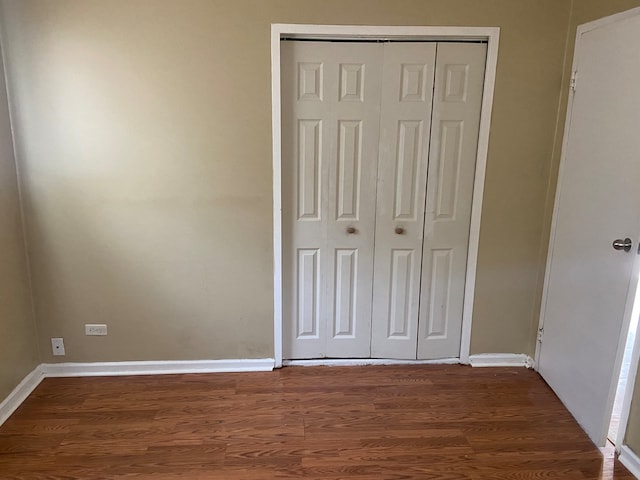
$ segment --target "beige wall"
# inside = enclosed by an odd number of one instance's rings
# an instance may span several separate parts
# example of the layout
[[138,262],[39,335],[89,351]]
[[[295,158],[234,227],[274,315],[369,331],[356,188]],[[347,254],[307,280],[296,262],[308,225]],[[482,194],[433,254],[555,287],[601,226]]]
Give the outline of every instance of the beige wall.
[[30,295],[21,216],[8,106],[3,71],[0,62],[0,267],[0,340],[0,403],[39,362],[33,314]]
[[[270,23],[453,25],[501,26],[502,30],[481,233],[472,345],[472,352],[533,352],[536,316],[536,288],[541,278],[541,243],[547,186],[570,5],[568,1],[478,0],[191,0],[84,1],[4,0],[5,39],[14,99],[18,150],[23,176],[41,352],[45,361],[51,361],[48,338],[64,336],[68,361],[272,357],[272,261],[270,55]],[[82,334],[84,322],[108,323],[110,336],[87,338]]]

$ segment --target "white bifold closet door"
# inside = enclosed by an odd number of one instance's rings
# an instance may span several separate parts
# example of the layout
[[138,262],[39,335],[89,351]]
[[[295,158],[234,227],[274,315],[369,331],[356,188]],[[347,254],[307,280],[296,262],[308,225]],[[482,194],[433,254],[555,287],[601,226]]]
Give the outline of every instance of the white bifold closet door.
[[417,358],[424,359],[459,357],[460,347],[470,223],[480,117],[486,58],[486,44],[438,43],[429,159],[423,252],[418,348]]
[[282,42],[282,80],[283,232],[283,303],[284,307],[283,336],[285,358],[369,357],[371,329],[371,289],[374,241],[375,207],[382,63],[377,43]]
[[416,359],[424,220],[434,77],[436,56],[436,43],[392,43],[384,45],[383,84],[381,103],[381,122],[378,169],[373,297],[372,338],[372,356],[378,358]]
[[380,358],[421,359],[459,357],[470,219],[486,51],[485,44],[437,43],[385,44],[378,174],[372,336],[372,356]]
[[407,43],[282,42],[283,273],[283,358],[371,357],[408,359],[454,357],[459,355],[469,225],[486,46],[481,44]]

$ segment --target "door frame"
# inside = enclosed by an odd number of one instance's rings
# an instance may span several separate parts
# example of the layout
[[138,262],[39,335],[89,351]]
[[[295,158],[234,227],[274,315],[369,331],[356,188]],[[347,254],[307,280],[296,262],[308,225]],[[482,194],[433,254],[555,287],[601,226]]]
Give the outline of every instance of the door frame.
[[[557,226],[557,220],[562,183],[564,178],[566,158],[568,147],[574,99],[574,95],[569,91],[561,154],[553,210],[544,280],[538,329],[539,334],[543,333],[548,299],[548,286],[553,254],[550,249],[555,241]],[[626,432],[640,356],[640,343],[637,338],[632,354],[629,377],[623,401],[619,428],[615,446],[616,452],[621,453],[624,447],[624,439]],[[632,9],[598,19],[581,25],[577,27],[571,72],[573,78],[573,72],[577,71],[582,35],[590,31],[630,18],[640,15],[640,7]],[[627,295],[621,333],[618,343],[614,370],[619,372],[623,359],[627,336],[636,292],[634,290],[634,295]],[[615,398],[619,376],[612,383],[609,394],[608,409],[612,408]],[[536,347],[534,359],[534,369],[538,371],[541,352],[541,342],[536,340]],[[635,255],[632,271],[632,277],[640,275],[640,255]],[[610,422],[611,418],[607,418],[605,422]],[[635,238],[640,238],[639,231]]]
[[281,68],[280,43],[283,38],[326,40],[330,39],[353,40],[455,41],[481,40],[487,42],[487,53],[481,110],[475,175],[473,191],[467,266],[465,282],[460,357],[460,363],[469,364],[469,356],[482,206],[497,63],[500,27],[450,27],[428,26],[353,26],[286,24],[271,24],[272,123],[273,195],[273,250],[274,272],[274,350],[275,368],[281,367],[283,362],[283,329],[282,322],[283,304],[282,291],[283,285],[282,222],[281,99]]
[[[636,387],[636,381],[640,360],[640,325],[639,323],[631,355],[630,363],[627,381],[623,398],[618,429],[616,437],[614,440],[615,445],[615,449],[618,454],[623,454],[626,446],[624,442],[629,421],[632,400]],[[617,353],[620,355],[620,363],[622,363],[625,347],[622,345],[622,351]],[[634,270],[635,275],[640,274],[637,261]],[[640,290],[635,294],[640,296]],[[614,402],[615,400],[615,391],[614,393]]]

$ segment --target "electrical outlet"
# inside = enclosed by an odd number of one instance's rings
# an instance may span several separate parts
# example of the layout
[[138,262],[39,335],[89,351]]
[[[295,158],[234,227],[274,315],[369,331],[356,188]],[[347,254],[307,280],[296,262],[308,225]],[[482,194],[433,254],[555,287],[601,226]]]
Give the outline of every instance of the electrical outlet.
[[52,351],[54,356],[64,356],[65,354],[65,350],[63,338],[51,338]]
[[94,336],[103,336],[107,335],[107,325],[105,324],[85,324],[85,335]]

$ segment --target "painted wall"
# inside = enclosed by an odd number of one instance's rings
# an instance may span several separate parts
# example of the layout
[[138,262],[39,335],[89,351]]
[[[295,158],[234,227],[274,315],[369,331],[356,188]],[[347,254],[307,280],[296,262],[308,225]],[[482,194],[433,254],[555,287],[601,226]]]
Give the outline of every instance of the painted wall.
[[[481,233],[471,352],[533,352],[537,322],[536,290],[542,279],[543,224],[570,6],[570,1],[490,0],[196,0],[84,0],[4,0],[3,25],[13,97],[18,154],[22,169],[41,353],[44,361],[60,360],[50,356],[49,337],[64,336],[68,361],[272,357],[272,197],[271,186],[270,23],[500,26],[502,30]],[[84,322],[108,323],[108,337],[84,337]]]
[[0,62],[0,293],[0,370],[0,403],[39,362],[34,320],[29,289],[29,283],[18,190],[8,105],[3,70]]

